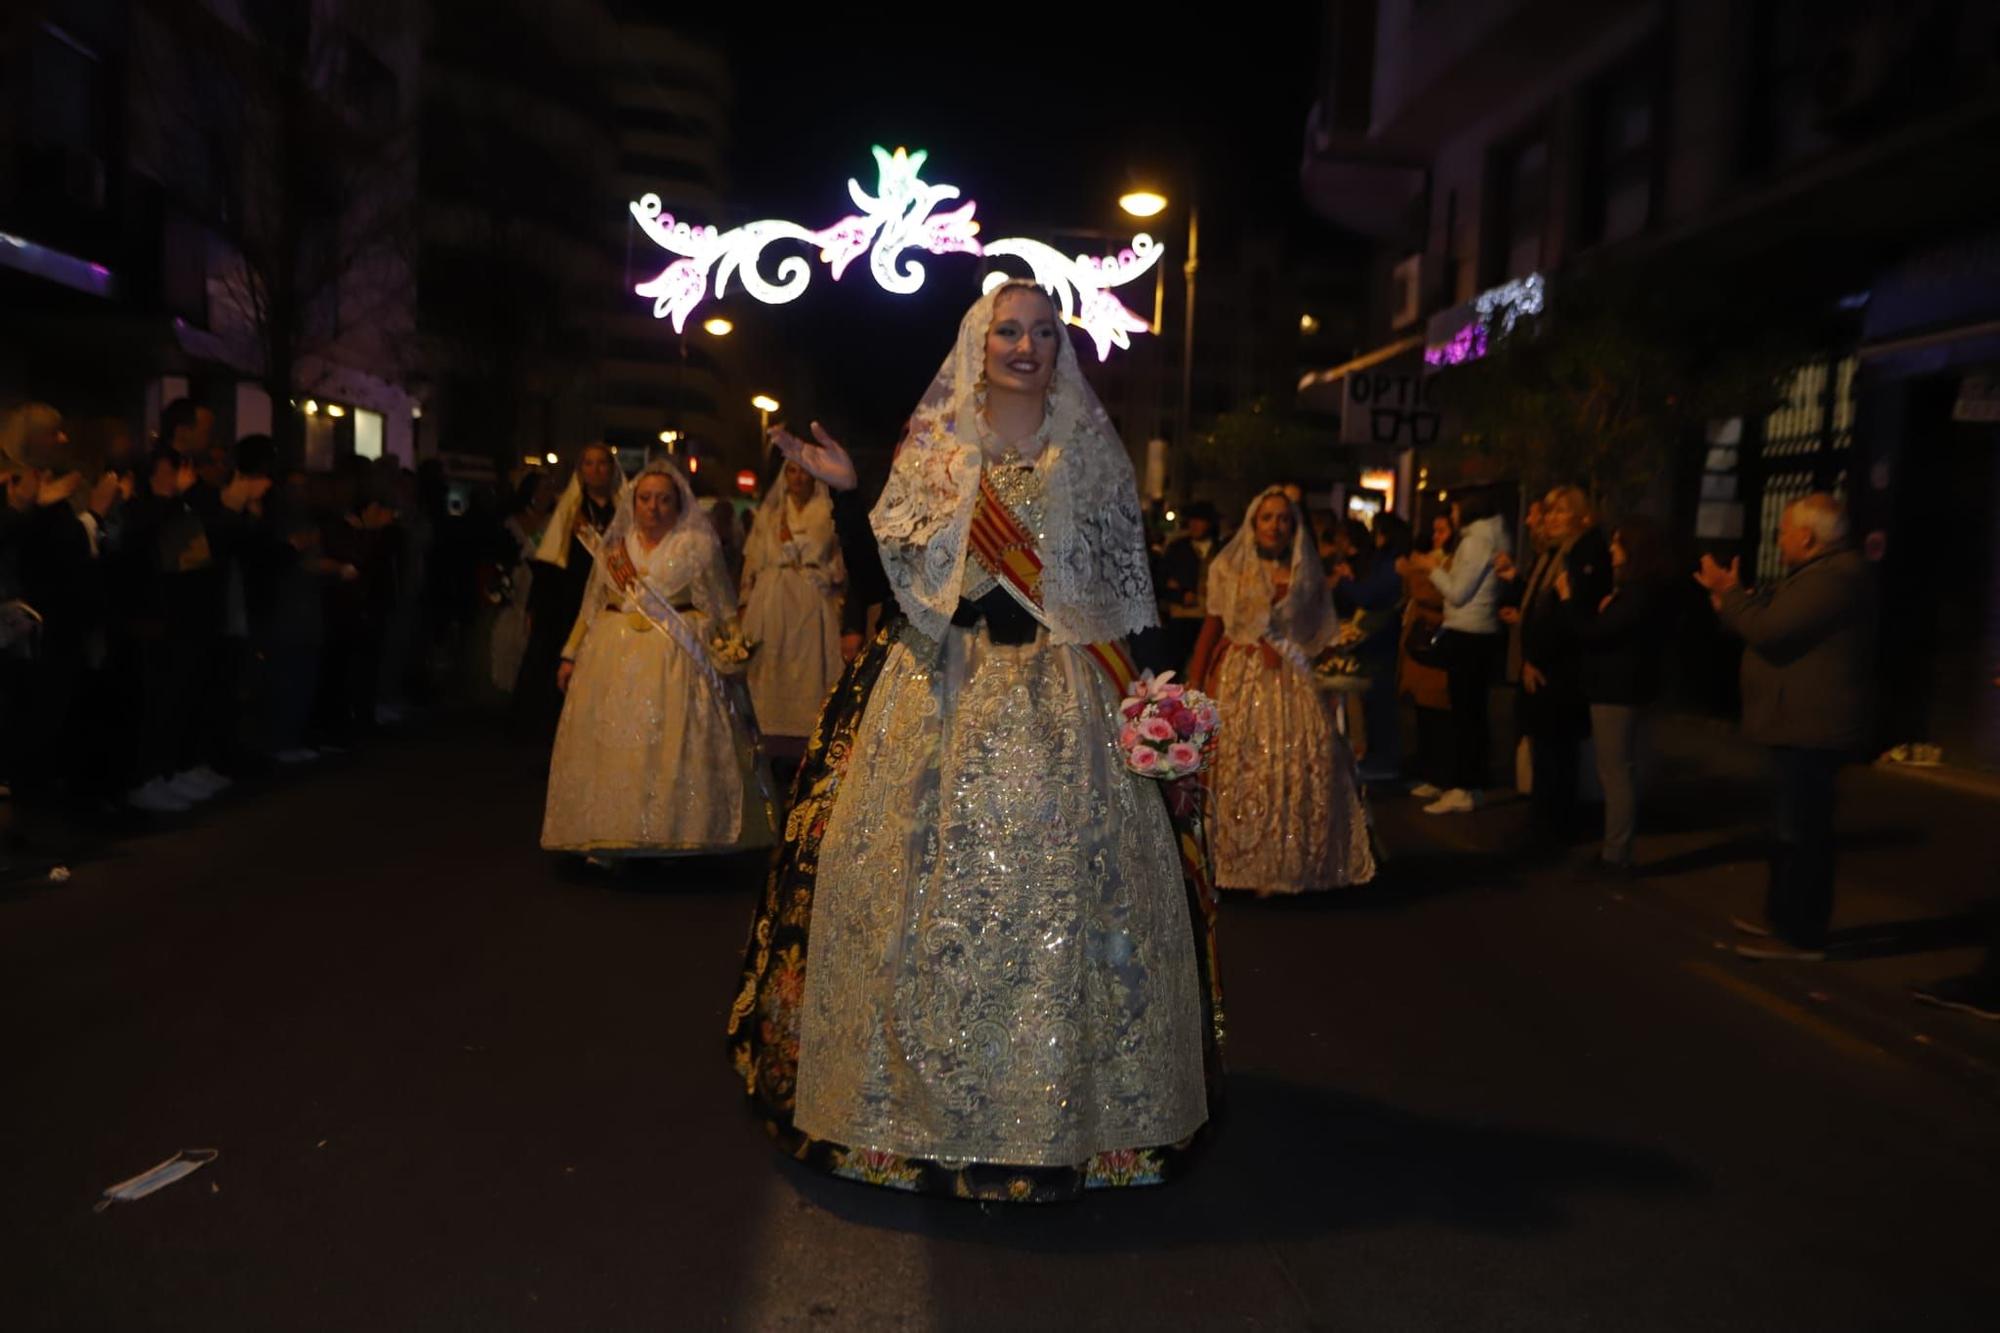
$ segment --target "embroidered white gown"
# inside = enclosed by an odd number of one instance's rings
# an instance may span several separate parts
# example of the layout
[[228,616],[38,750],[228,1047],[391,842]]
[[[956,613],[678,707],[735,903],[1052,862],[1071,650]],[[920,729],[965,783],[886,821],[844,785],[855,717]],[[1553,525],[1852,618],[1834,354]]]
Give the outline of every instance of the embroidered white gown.
[[[933,639],[906,623],[871,692],[821,844],[801,1019],[795,1125],[817,1139],[915,1158],[1035,1166],[1079,1165],[1106,1151],[1182,1142],[1206,1120],[1202,1000],[1176,840],[1159,789],[1126,770],[1118,741],[1120,692],[1080,646],[1054,643],[1043,628],[1025,645],[995,644],[984,622]],[[1046,526],[1046,466],[996,468],[996,486],[1030,532]],[[963,596],[976,600],[995,583],[970,552],[964,557]]]
[[[741,693],[740,681],[723,679],[647,618],[633,597],[617,587],[598,560],[565,655],[576,663],[556,734],[541,841],[546,850],[635,856],[722,852],[773,845],[776,807],[770,777],[749,724],[729,695]],[[707,644],[711,624],[732,618],[736,606],[713,532],[684,534],[676,529],[648,552],[635,531],[624,538],[633,566],[664,599],[678,609],[698,645]]]
[[762,507],[746,555],[743,633],[758,646],[749,663],[747,679],[760,730],[769,736],[804,737],[811,733],[825,698],[842,671],[836,587],[840,581],[839,553],[830,504],[823,487],[802,507],[783,495]]

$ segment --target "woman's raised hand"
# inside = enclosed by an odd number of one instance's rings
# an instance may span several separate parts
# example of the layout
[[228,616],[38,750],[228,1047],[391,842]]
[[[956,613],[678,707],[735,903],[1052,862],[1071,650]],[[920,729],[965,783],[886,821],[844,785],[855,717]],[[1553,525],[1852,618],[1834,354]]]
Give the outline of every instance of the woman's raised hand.
[[808,473],[834,490],[845,491],[854,489],[858,481],[853,461],[843,446],[816,421],[810,425],[816,444],[801,440],[781,425],[770,428],[769,437],[787,460],[797,464]]

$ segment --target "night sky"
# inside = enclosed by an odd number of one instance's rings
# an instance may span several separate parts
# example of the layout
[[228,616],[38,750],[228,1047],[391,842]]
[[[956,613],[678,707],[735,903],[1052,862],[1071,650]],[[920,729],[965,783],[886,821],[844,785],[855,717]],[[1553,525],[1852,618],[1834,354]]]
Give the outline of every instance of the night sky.
[[[1114,202],[1129,187],[1158,182],[1179,201],[1176,174],[1198,176],[1206,258],[1226,243],[1233,214],[1298,212],[1297,167],[1320,56],[1319,6],[1289,3],[1231,6],[1244,19],[1188,21],[1180,11],[1139,6],[930,7],[927,20],[901,22],[856,8],[843,24],[796,22],[754,4],[705,25],[688,23],[684,4],[660,4],[661,18],[729,51],[737,98],[729,153],[731,222],[780,216],[816,226],[847,212],[846,179],[875,186],[870,144],[929,150],[925,179],[956,184],[979,205],[983,236],[1046,236],[1065,227],[1134,230]],[[947,351],[963,308],[977,295],[975,258],[921,256],[929,275],[918,295],[891,297],[855,270],[835,285],[822,268],[804,299],[778,309],[731,300],[745,333],[781,348],[780,361],[811,360],[818,386],[810,405],[787,397],[784,417],[797,427],[816,415],[859,446],[889,442]],[[1157,230],[1176,269],[1183,258],[1185,216],[1174,212]]]

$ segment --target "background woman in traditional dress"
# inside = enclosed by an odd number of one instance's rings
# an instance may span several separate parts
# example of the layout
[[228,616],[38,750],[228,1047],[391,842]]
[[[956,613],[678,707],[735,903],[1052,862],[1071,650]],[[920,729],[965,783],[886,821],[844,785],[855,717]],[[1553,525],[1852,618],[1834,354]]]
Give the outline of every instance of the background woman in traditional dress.
[[581,532],[601,537],[614,517],[625,479],[607,445],[593,442],[581,451],[573,474],[558,501],[534,554],[528,635],[513,695],[514,725],[523,738],[545,743],[553,731],[564,702],[553,686],[565,641],[577,616],[594,564]]
[[767,736],[802,739],[810,733],[827,693],[841,672],[840,629],[836,590],[843,580],[828,488],[797,464],[787,461],[762,503],[749,540],[743,576],[743,634],[758,646],[748,668],[748,684],[760,729]]
[[551,763],[542,845],[548,849],[605,857],[729,851],[772,844],[775,814],[767,774],[751,728],[709,658],[709,639],[735,620],[736,605],[717,539],[678,470],[661,462],[644,469],[621,499],[558,670],[558,685],[566,695]]
[[[1127,772],[1117,740],[1124,636],[1156,621],[1136,489],[1125,452],[1087,385],[1048,297],[1030,284],[1008,282],[977,302],[913,420],[871,521],[900,614],[854,662],[824,709],[800,774],[785,842],[756,921],[730,1034],[739,1071],[781,1145],[798,1158],[853,1179],[969,1197],[1033,1200],[1067,1197],[1086,1187],[1154,1183],[1173,1173],[1208,1116],[1215,1033],[1206,909],[1192,898],[1160,785]],[[778,433],[780,447],[838,488],[854,485],[845,451],[816,427],[818,446]]]
[[1208,571],[1207,618],[1195,653],[1194,677],[1215,701],[1223,719],[1208,781],[1216,801],[1211,843],[1217,886],[1266,894],[1290,894],[1362,883],[1374,878],[1375,862],[1351,754],[1312,678],[1312,660],[1332,642],[1338,626],[1320,559],[1298,510],[1279,487],[1270,487],[1253,500],[1237,533]]

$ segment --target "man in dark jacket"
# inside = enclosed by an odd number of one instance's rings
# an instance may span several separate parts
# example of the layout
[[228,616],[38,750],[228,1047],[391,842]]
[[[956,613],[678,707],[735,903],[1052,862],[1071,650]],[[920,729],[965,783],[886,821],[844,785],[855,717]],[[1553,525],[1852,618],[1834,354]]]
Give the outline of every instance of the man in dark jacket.
[[1219,515],[1214,505],[1202,499],[1190,503],[1181,514],[1183,533],[1167,543],[1161,556],[1159,594],[1165,612],[1163,619],[1168,654],[1176,668],[1185,667],[1192,654],[1205,611],[1206,576],[1209,563],[1220,548]]
[[1725,625],[1746,643],[1742,664],[1743,729],[1747,737],[1771,750],[1776,791],[1774,838],[1764,921],[1735,920],[1738,930],[1752,938],[1736,946],[1741,957],[1822,960],[1833,907],[1835,781],[1838,769],[1865,742],[1877,595],[1868,565],[1849,545],[1847,518],[1839,499],[1815,492],[1796,501],[1782,514],[1778,540],[1787,575],[1775,588],[1755,595],[1741,587],[1738,561],[1725,568],[1706,555],[1697,576]]

